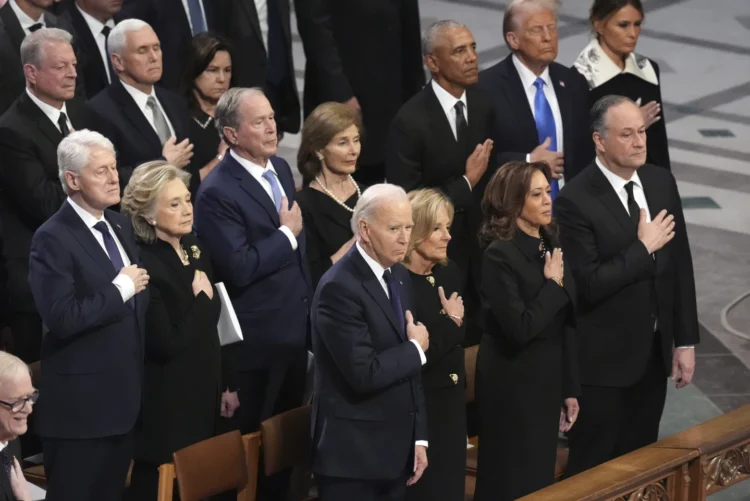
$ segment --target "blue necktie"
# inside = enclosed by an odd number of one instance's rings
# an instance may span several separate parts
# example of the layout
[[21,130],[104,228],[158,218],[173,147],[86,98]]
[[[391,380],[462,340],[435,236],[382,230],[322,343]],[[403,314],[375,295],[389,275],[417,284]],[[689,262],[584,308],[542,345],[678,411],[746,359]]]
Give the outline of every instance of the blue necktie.
[[193,33],[195,35],[207,31],[201,8],[201,0],[188,0],[187,4]]
[[399,284],[389,269],[385,269],[383,276],[384,280],[388,288],[390,298],[390,302],[396,316],[399,325],[402,330],[402,334],[405,327],[405,317],[400,297]]
[[[116,272],[119,273],[122,268],[124,268],[124,263],[116,243],[109,230],[109,228],[103,220],[94,225],[94,228],[102,234],[106,250],[110,260]],[[127,303],[132,309],[135,306],[132,298],[127,301]]]
[[274,202],[277,212],[280,212],[283,194],[277,179],[275,173],[269,169],[266,169],[262,176],[264,178],[270,183],[273,195]]
[[[534,100],[536,128],[537,127],[539,143],[543,143],[549,137],[551,141],[548,151],[559,151],[558,148],[556,134],[556,129],[553,112],[543,90],[545,83],[543,79],[538,78],[533,82],[536,88],[536,92]],[[558,181],[554,178],[551,183],[551,196],[554,201],[559,191]]]

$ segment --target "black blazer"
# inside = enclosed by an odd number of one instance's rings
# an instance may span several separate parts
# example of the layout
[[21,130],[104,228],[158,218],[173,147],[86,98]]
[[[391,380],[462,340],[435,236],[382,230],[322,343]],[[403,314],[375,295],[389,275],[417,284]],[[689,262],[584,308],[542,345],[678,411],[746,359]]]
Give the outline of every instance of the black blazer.
[[[48,329],[42,339],[40,399],[35,410],[37,431],[41,437],[67,439],[88,439],[123,435],[133,429],[141,407],[145,313],[148,302],[148,289],[134,296],[134,308],[124,302],[118,288],[111,283],[118,273],[104,250],[70,204],[66,202],[34,235],[30,257],[29,281],[39,313]],[[124,215],[105,209],[104,214],[132,263],[143,267],[129,221]],[[91,405],[92,398],[96,399],[97,405]]]
[[[510,161],[525,161],[527,155],[540,144],[533,113],[520,77],[510,54],[504,60],[489,68],[480,72],[477,88],[486,92],[492,99],[495,107],[498,131],[495,147],[501,165]],[[593,141],[589,132],[589,95],[587,82],[578,72],[554,62],[549,65],[549,73],[559,105],[562,120],[564,164],[566,181],[570,179],[593,159],[594,153]]]
[[[163,159],[162,152],[163,147],[156,132],[137,105],[132,97],[118,79],[87,103],[94,116],[94,129],[112,141],[117,152],[117,159],[121,187],[126,186],[134,168],[145,162],[159,159]],[[156,95],[174,129],[178,143],[189,137],[189,121],[191,120],[186,103],[175,93],[159,87],[154,87]],[[192,175],[197,175],[197,167],[190,164],[188,168]]]
[[[381,284],[357,249],[353,248],[325,274],[316,291],[311,312],[313,351],[315,355],[315,399],[313,405],[313,450],[312,469],[315,474],[356,479],[394,479],[406,473],[405,466],[417,440],[427,440],[425,408],[420,376],[421,362],[417,348],[407,339],[404,325],[399,325],[390,302]],[[413,310],[410,274],[400,263],[390,269],[400,284],[403,310]],[[351,455],[351,450],[366,451],[362,454]]]
[[[651,257],[637,237],[637,231],[619,197],[597,165],[593,163],[562,189],[555,202],[554,210],[561,229],[562,249],[575,279],[578,292],[579,359],[583,384],[618,387],[628,387],[643,375],[653,346],[654,322],[658,319],[665,374],[671,373],[672,346],[694,345],[699,342],[696,300],[692,260],[680,198],[675,180],[669,171],[647,164],[638,170],[652,218],[664,209],[675,217],[675,238]],[[654,319],[654,296],[658,313]]]
[[[14,238],[6,238],[2,253],[7,261],[9,277],[8,288],[12,295],[11,306],[14,311],[35,312],[28,283],[28,258],[32,237],[37,228],[55,213],[61,206],[66,197],[63,191],[58,175],[57,148],[63,137],[59,130],[23,90],[17,100],[0,119],[0,217],[5,235],[12,235]],[[74,100],[65,103],[69,119],[75,130],[91,127],[92,117],[82,102]]]
[[331,101],[344,102],[354,96],[360,102],[364,123],[363,149],[359,161],[363,166],[384,162],[384,149],[389,126],[401,106],[424,86],[425,80],[421,54],[419,9],[417,0],[295,0],[297,21],[306,56],[304,99],[304,115],[308,115],[321,103]]
[[467,88],[468,132],[468,145],[458,145],[447,118],[430,84],[428,84],[402,107],[390,127],[386,148],[386,177],[388,182],[402,186],[407,192],[415,189],[429,187],[439,188],[450,198],[456,208],[451,231],[453,238],[449,244],[448,255],[465,273],[470,262],[477,262],[481,259],[476,236],[482,219],[480,205],[485,187],[498,165],[493,157],[484,176],[472,190],[464,177],[466,160],[475,147],[489,138],[495,139],[495,114],[490,100],[482,91]]

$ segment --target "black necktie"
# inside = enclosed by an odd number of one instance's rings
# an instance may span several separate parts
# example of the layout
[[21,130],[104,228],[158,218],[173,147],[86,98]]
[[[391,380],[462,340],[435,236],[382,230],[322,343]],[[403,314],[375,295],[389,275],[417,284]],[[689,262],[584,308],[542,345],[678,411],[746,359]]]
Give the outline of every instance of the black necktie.
[[[109,230],[109,228],[104,221],[99,221],[93,227],[102,234],[106,250],[110,260],[112,263],[115,270],[118,275],[124,264],[119,249],[114,239]],[[132,308],[134,307],[134,303],[133,298],[128,300],[127,304]]]
[[0,461],[2,461],[3,468],[8,478],[13,467],[13,456],[8,450],[7,445],[0,453]]
[[44,27],[45,26],[41,23],[35,23],[28,28],[30,33],[32,33]]
[[108,68],[109,72],[109,80],[110,84],[115,75],[114,69],[111,62],[111,58],[109,54],[108,45],[108,37],[112,29],[109,26],[105,25],[101,31],[105,38],[105,54],[106,64]]
[[455,104],[454,108],[456,112],[456,118],[455,122],[456,126],[456,137],[458,142],[461,142],[465,137],[468,127],[464,111],[465,104],[461,101],[459,101]]
[[60,131],[63,137],[66,137],[69,133],[70,132],[67,124],[67,117],[65,113],[61,112],[58,119],[58,125],[60,129]]
[[405,329],[405,318],[400,296],[399,283],[395,278],[390,270],[391,269],[385,269],[383,276],[384,280],[388,288],[390,298],[390,302],[396,316],[398,323],[402,330]]
[[628,210],[630,214],[630,218],[633,222],[637,229],[639,223],[640,217],[640,208],[635,200],[634,195],[634,183],[631,181],[625,185],[625,189],[627,193],[628,197],[627,203],[628,205]]

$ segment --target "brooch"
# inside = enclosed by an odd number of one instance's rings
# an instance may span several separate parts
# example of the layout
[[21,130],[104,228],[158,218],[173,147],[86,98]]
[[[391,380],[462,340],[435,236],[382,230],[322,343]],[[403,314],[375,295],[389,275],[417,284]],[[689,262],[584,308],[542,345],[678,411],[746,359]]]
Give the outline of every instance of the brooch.
[[198,246],[196,245],[192,245],[191,248],[193,258],[197,260],[200,259],[201,252]]
[[435,285],[435,280],[433,276],[427,276],[426,279],[434,288]]
[[454,385],[458,383],[458,379],[459,379],[457,374],[453,373],[449,375],[454,384]]

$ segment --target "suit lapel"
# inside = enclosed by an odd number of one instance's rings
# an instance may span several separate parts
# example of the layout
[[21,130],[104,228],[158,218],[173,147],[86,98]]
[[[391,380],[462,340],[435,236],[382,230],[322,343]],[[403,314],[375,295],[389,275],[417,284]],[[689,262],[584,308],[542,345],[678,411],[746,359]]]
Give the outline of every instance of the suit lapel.
[[2,19],[4,26],[16,54],[19,53],[21,44],[25,37],[25,33],[18,19],[12,9],[9,3],[6,3],[0,10],[0,19]]
[[254,1],[252,0],[236,0],[237,2],[245,13],[249,20],[257,37],[259,42],[265,46],[263,39],[258,16]]
[[234,159],[230,153],[226,158],[230,172],[239,182],[241,188],[249,194],[268,214],[274,224],[278,226],[280,224],[279,215],[273,202],[261,184]]
[[115,270],[115,268],[104,250],[94,237],[90,230],[78,215],[70,204],[66,202],[63,206],[64,215],[69,224],[68,227],[75,239],[90,256],[108,278],[114,278],[119,270]]
[[372,270],[361,255],[355,245],[349,252],[356,263],[363,278],[362,283],[363,287],[371,296],[385,314],[391,324],[398,334],[399,339],[404,340],[404,326],[399,326],[395,313],[379,279],[375,275]]
[[571,155],[574,149],[572,141],[573,133],[573,116],[572,103],[567,89],[564,85],[566,84],[563,79],[559,77],[556,65],[553,64],[549,66],[550,72],[550,78],[552,82],[560,111],[562,120],[563,134],[563,150],[566,155]]
[[[639,177],[641,181],[646,199],[650,215],[652,219],[656,217],[662,209],[668,208],[662,196],[664,192],[659,187],[651,176],[647,169],[641,169],[639,173]],[[665,249],[664,247],[653,253],[657,269],[663,260],[664,259],[660,259]]]
[[505,81],[505,85],[500,85],[500,90],[505,93],[506,99],[510,104],[514,112],[514,116],[518,123],[518,128],[526,131],[524,135],[537,138],[538,134],[532,110],[529,105],[528,99],[520,77],[512,61],[512,56],[508,56],[501,64],[501,71],[500,75]]
[[637,228],[635,228],[630,217],[617,193],[616,193],[609,182],[599,169],[595,162],[591,170],[592,179],[591,183],[592,191],[602,203],[612,214],[622,227],[626,235],[633,235],[637,233]]
[[53,145],[56,149],[62,139],[62,134],[43,111],[35,104],[24,90],[20,97],[20,105],[26,114],[36,122],[37,126]]
[[162,145],[156,132],[146,118],[144,114],[138,107],[135,101],[125,89],[119,81],[115,80],[108,89],[115,101],[119,103],[123,111],[123,113],[131,123],[136,131],[148,142],[151,143],[153,149],[161,151]]
[[107,75],[106,73],[105,64],[100,55],[99,49],[95,40],[94,35],[78,9],[75,5],[71,5],[68,10],[68,14],[70,17],[70,21],[77,33],[77,41],[81,44],[89,64],[94,66],[98,78],[104,86],[108,85]]
[[[465,154],[459,154],[458,143],[454,135],[446,114],[432,88],[432,84],[428,83],[423,90],[425,94],[425,113],[429,121],[431,130],[433,131],[434,145],[440,145],[439,147],[458,161],[460,156],[460,163],[453,162],[454,165],[460,165],[462,169],[466,159]],[[468,123],[470,128],[472,123],[472,117],[469,116]],[[467,104],[470,104],[467,97]]]

